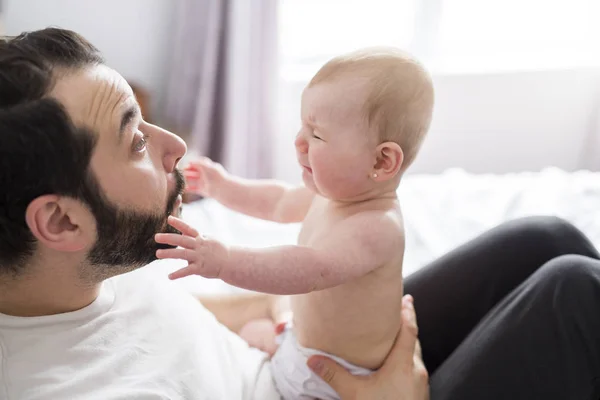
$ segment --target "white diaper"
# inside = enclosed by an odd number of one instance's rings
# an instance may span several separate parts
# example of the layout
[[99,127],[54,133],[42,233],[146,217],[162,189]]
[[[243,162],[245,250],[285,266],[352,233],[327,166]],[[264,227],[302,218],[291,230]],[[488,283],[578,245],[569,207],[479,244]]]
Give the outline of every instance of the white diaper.
[[280,336],[280,346],[271,360],[272,373],[276,387],[284,400],[311,400],[315,399],[326,400],[339,400],[340,398],[333,389],[306,365],[308,358],[314,355],[323,355],[334,360],[355,375],[369,375],[373,371],[353,365],[338,357],[313,349],[302,347],[298,342],[292,328],[288,327]]

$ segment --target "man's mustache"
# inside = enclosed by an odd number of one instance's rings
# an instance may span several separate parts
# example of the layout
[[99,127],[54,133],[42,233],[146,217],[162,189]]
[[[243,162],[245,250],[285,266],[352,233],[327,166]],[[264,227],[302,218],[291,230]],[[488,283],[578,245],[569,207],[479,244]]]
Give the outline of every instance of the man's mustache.
[[167,203],[166,212],[169,216],[172,212],[173,208],[178,196],[183,194],[185,187],[185,181],[184,177],[182,173],[179,169],[175,169],[174,173],[175,179],[175,187],[172,194],[171,194]]

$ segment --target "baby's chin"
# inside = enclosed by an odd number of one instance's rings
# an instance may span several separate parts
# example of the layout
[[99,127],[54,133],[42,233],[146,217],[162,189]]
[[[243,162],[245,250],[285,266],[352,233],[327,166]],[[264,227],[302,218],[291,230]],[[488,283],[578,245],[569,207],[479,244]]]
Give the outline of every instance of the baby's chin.
[[320,195],[322,194],[320,192],[312,177],[312,174],[308,174],[307,172],[303,172],[303,176],[302,177],[305,187],[314,192]]
[[363,182],[358,181],[340,182],[339,180],[329,179],[319,179],[319,176],[315,177],[313,172],[309,173],[305,169],[302,176],[305,187],[318,195],[333,201],[345,202],[362,201],[362,197],[365,193],[365,191],[368,186],[368,178]]
[[376,193],[370,191],[368,183],[367,181],[363,186],[360,182],[354,182],[353,184],[341,185],[337,183],[332,183],[331,185],[317,184],[313,182],[313,187],[308,187],[320,196],[335,202],[351,203],[356,202],[362,202],[377,197]]

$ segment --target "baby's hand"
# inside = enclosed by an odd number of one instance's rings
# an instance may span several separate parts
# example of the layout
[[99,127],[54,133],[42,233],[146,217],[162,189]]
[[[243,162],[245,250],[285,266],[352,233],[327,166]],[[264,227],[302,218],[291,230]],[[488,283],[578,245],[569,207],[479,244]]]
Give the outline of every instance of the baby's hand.
[[214,193],[218,190],[219,185],[225,180],[228,174],[224,168],[219,164],[214,162],[208,158],[204,157],[190,162],[184,169],[183,173],[185,178],[187,191],[196,194],[206,197],[214,197]]
[[208,239],[198,233],[195,229],[176,217],[170,216],[167,222],[183,234],[161,233],[155,235],[155,239],[157,243],[166,244],[173,246],[178,246],[178,248],[157,250],[156,255],[159,259],[171,258],[176,259],[183,259],[189,261],[187,266],[174,272],[169,275],[169,279],[178,279],[193,274],[202,276],[206,278],[218,278],[222,266],[227,254],[227,248],[221,243],[217,241]]

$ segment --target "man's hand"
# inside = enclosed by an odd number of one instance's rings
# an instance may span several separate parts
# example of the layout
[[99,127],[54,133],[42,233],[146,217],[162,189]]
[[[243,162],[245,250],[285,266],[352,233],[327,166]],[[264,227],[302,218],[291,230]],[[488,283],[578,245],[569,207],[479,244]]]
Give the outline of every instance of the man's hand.
[[222,265],[226,258],[227,252],[226,246],[217,241],[208,239],[200,234],[192,227],[180,219],[170,216],[167,222],[173,227],[180,231],[182,234],[160,233],[155,235],[155,239],[157,243],[166,244],[179,248],[157,250],[156,254],[157,258],[161,259],[170,258],[188,260],[188,265],[168,275],[170,279],[178,279],[190,275],[198,275],[208,278],[218,278]]
[[408,294],[403,300],[402,318],[403,322],[402,327],[395,344],[384,364],[378,371],[367,377],[354,376],[334,361],[322,356],[314,356],[309,359],[308,364],[311,369],[329,384],[340,396],[342,400],[368,400],[372,399],[385,400],[429,400],[428,374],[423,363],[419,344],[417,338],[418,331],[412,297]]
[[224,168],[219,164],[214,162],[208,158],[204,157],[197,160],[192,161],[185,167],[183,172],[186,182],[186,187],[188,192],[200,195],[206,197],[213,197],[218,188],[225,180],[228,174]]

